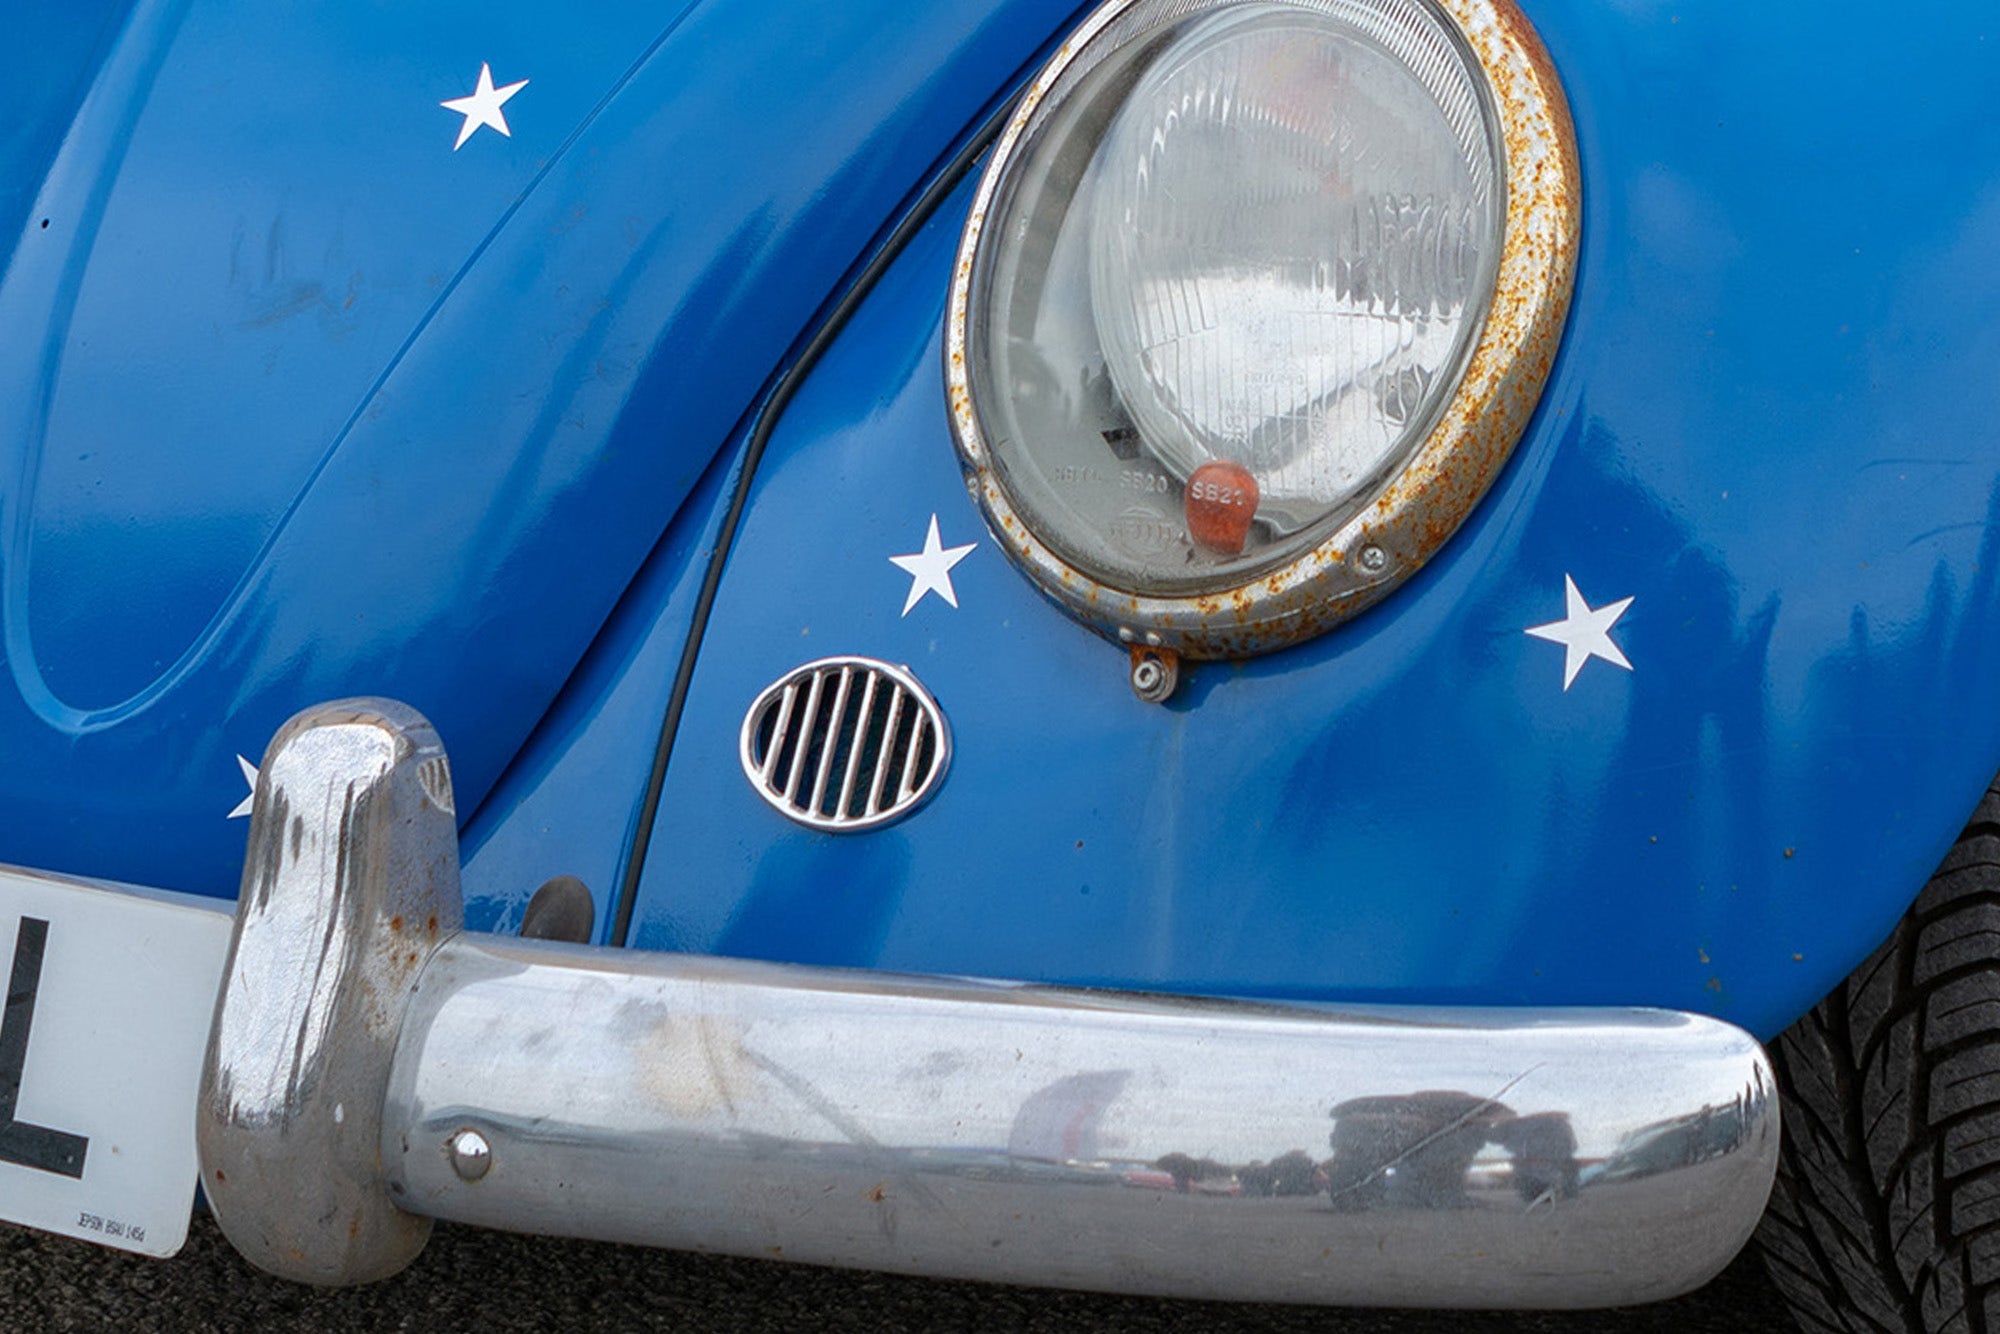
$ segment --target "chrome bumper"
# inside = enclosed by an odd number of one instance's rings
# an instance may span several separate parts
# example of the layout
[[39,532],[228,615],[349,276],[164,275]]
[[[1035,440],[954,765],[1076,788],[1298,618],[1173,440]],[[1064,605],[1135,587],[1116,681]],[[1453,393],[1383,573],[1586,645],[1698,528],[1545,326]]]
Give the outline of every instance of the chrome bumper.
[[411,710],[381,701],[352,701],[303,713],[277,735],[261,769],[242,894],[203,1077],[198,1130],[204,1185],[225,1234],[260,1268],[313,1283],[354,1283],[393,1274],[418,1254],[434,1217],[503,1228],[935,1275],[1189,1297],[1380,1305],[1573,1307],[1641,1302],[1697,1287],[1733,1257],[1760,1217],[1777,1159],[1779,1110],[1764,1052],[1743,1032],[1705,1017],[1645,1010],[1492,1011],[1311,1008],[806,968],[522,941],[463,933],[449,773],[434,732]]

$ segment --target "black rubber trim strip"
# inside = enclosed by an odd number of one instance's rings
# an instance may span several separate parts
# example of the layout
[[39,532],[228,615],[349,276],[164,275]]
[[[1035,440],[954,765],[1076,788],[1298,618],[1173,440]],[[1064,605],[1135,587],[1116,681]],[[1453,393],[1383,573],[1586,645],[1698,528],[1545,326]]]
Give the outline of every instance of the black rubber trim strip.
[[[800,386],[887,269],[998,136],[1013,109],[1018,93],[1010,90],[918,198],[850,284],[769,395],[756,419],[695,607],[656,746],[637,825],[612,918],[609,945],[626,946],[670,756],[704,634],[757,468],[775,428]],[[1040,67],[1039,57],[1029,68]]]

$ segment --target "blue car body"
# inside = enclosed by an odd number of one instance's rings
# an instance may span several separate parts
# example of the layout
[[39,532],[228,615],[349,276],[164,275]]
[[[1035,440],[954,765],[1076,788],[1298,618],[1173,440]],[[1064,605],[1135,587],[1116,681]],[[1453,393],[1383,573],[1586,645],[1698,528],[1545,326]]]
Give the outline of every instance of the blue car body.
[[[1045,602],[985,529],[954,456],[940,367],[946,289],[975,177],[949,171],[1076,17],[1070,0],[610,5],[583,18],[518,3],[284,10],[178,1],[30,7],[0,66],[0,861],[230,897],[242,871],[244,767],[284,719],[316,701],[361,693],[404,698],[434,720],[455,761],[470,926],[507,932],[545,878],[581,876],[605,943],[803,962],[1256,996],[1475,1005],[1644,1004],[1707,1012],[1770,1036],[1842,978],[1902,915],[2000,761],[2000,135],[2000,56],[1973,7],[1904,24],[1795,8],[1525,3],[1569,93],[1584,181],[1583,242],[1569,322],[1540,406],[1499,482],[1443,552],[1383,605],[1309,643],[1248,661],[1196,664],[1165,707],[1133,698],[1124,654]],[[908,663],[951,718],[955,766],[928,807],[883,831],[836,836],[788,823],[753,795],[735,756],[743,712],[766,683],[829,652]],[[1631,670],[1593,659],[1565,686],[1562,649],[1523,632],[1563,616],[1566,577],[1593,606],[1633,599],[1614,632]],[[957,600],[920,599],[890,557],[919,550],[933,515],[945,545],[977,544],[952,572]],[[504,135],[445,107],[487,73],[509,96]]]

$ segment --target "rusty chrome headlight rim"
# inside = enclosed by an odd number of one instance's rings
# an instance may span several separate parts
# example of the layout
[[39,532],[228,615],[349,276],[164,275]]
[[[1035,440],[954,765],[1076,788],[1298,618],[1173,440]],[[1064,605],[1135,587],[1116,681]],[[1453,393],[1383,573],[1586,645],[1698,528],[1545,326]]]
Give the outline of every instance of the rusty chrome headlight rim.
[[968,334],[983,240],[1001,226],[992,211],[1039,108],[1065,73],[1122,15],[1152,0],[1112,0],[1089,16],[1027,89],[993,151],[962,234],[948,300],[944,367],[953,433],[971,489],[1004,551],[1042,591],[1072,616],[1111,639],[1171,649],[1190,658],[1242,657],[1281,648],[1320,634],[1387,596],[1441,548],[1488,490],[1525,430],[1551,369],[1570,301],[1580,233],[1581,189],[1573,128],[1558,77],[1535,32],[1512,0],[1420,0],[1451,26],[1478,63],[1501,148],[1504,212],[1493,292],[1456,387],[1421,442],[1345,521],[1302,553],[1228,587],[1175,596],[1152,595],[1113,585],[1081,569],[1034,529],[1002,477],[976,407]]

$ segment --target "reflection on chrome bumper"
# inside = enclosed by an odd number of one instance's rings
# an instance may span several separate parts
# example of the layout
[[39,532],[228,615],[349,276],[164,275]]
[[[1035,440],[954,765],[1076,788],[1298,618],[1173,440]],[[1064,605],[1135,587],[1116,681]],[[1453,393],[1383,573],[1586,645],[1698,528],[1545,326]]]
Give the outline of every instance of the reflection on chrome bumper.
[[413,1259],[433,1217],[506,1228],[928,1274],[1167,1295],[1350,1304],[1586,1307],[1662,1298],[1703,1283],[1737,1251],[1761,1214],[1777,1156],[1778,1106],[1763,1052],[1747,1034],[1712,1019],[1658,1011],[1426,1011],[1310,1008],[839,971],[509,940],[461,933],[448,779],[434,733],[407,708],[364,700],[308,712],[280,732],[262,769],[238,922],[203,1081],[200,1139],[205,1183],[223,1229],[252,1260],[274,1273],[327,1284],[381,1277]]

